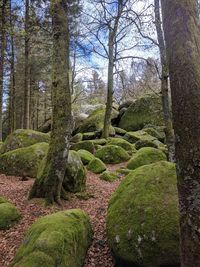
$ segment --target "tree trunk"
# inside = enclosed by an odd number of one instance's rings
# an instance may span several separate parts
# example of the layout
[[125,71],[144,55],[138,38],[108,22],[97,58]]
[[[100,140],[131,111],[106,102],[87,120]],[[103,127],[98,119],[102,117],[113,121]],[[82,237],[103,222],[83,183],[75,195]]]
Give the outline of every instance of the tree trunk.
[[25,55],[25,61],[24,84],[24,101],[23,128],[28,129],[29,129],[30,125],[30,117],[29,119],[30,112],[30,95],[29,76],[29,36],[30,38],[29,33],[29,0],[26,0],[25,3]]
[[6,42],[5,33],[6,15],[6,6],[7,0],[2,0],[1,13],[1,29],[0,27],[1,32],[0,47],[0,141],[2,141],[2,122],[3,104],[3,87],[4,69],[4,64],[5,52]]
[[109,58],[108,69],[108,73],[107,92],[107,98],[105,115],[104,120],[104,126],[102,134],[103,139],[104,138],[108,138],[109,136],[109,128],[111,124],[112,103],[113,99],[113,78],[114,60],[114,46],[113,33],[111,29],[109,32],[109,45],[108,43],[109,49]]
[[199,218],[200,212],[200,34],[198,10],[196,0],[162,0],[163,23],[166,42],[167,54],[169,62],[170,81],[172,94],[172,108],[175,137],[175,152],[177,163],[177,170],[180,216],[181,250],[181,259],[182,267],[196,267],[200,266],[200,222]]
[[161,79],[161,84],[162,102],[165,127],[166,142],[168,149],[168,157],[169,161],[174,162],[175,160],[175,155],[174,136],[172,123],[171,110],[169,100],[169,85],[168,81],[169,73],[168,64],[166,56],[166,50],[163,33],[161,20],[160,15],[160,0],[154,0],[155,14],[155,22],[158,40],[159,49],[160,53],[161,66],[162,70]]
[[53,29],[53,62],[52,69],[53,73],[52,78],[52,88],[53,120],[50,145],[42,175],[36,180],[30,193],[30,198],[37,197],[45,197],[48,203],[56,202],[60,203],[62,185],[65,173],[68,155],[70,138],[72,129],[71,100],[71,96],[69,78],[69,34],[66,1],[62,0],[55,1],[53,0],[51,2],[52,9]]
[[11,67],[10,73],[11,71],[10,78],[10,101],[9,105],[10,109],[10,127],[9,125],[10,133],[12,133],[16,128],[16,109],[15,84],[15,57],[14,38],[14,28],[12,16],[12,4],[11,0],[10,0],[9,4],[10,18],[11,44]]

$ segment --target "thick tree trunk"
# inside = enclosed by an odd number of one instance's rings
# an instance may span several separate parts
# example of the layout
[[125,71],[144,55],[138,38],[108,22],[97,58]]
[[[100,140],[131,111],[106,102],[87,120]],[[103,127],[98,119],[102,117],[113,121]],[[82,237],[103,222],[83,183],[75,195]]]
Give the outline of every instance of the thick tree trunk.
[[40,179],[36,179],[36,180],[30,193],[30,197],[45,197],[48,203],[56,202],[60,203],[62,185],[65,173],[68,155],[70,138],[72,129],[71,124],[72,124],[71,105],[71,96],[69,78],[69,38],[68,23],[66,1],[62,0],[56,1],[52,0],[51,4],[52,6],[53,28],[53,67],[52,65],[53,73],[52,92],[53,116],[53,120],[50,145],[44,169]]
[[26,0],[25,3],[25,55],[24,53],[25,59],[25,64],[24,69],[25,67],[24,78],[24,101],[23,128],[28,129],[29,129],[30,125],[30,117],[29,119],[30,113],[30,95],[29,76],[29,35],[29,0]]
[[168,157],[169,161],[174,162],[175,160],[175,151],[174,136],[172,123],[171,110],[169,100],[169,85],[168,81],[169,73],[168,64],[166,56],[166,50],[163,33],[161,20],[160,15],[160,0],[154,0],[155,14],[155,22],[159,47],[161,64],[162,71],[161,78],[161,86],[162,102],[165,127],[166,142],[168,149]]
[[5,52],[6,42],[5,33],[6,15],[6,6],[7,0],[2,0],[1,13],[1,25],[0,32],[1,36],[0,41],[0,141],[2,141],[2,122],[3,104],[3,87],[4,69],[4,62]]
[[114,42],[113,38],[114,38],[112,30],[110,30],[109,35],[109,45],[108,43],[109,49],[109,55],[108,72],[107,91],[107,98],[105,115],[104,120],[104,126],[102,134],[103,139],[104,138],[108,138],[109,136],[109,130],[111,123],[112,104],[113,100],[113,78],[114,60]]
[[197,0],[162,0],[163,23],[169,64],[170,77],[172,96],[172,107],[175,136],[175,142],[177,166],[178,185],[180,212],[181,253],[182,267],[196,267],[200,266],[200,222],[199,218],[200,214],[200,33]]

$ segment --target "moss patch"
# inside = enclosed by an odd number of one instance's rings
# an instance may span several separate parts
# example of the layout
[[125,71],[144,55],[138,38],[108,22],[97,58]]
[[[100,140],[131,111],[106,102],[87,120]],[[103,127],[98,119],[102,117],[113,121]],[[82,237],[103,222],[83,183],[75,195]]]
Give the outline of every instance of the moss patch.
[[124,136],[126,134],[126,130],[123,129],[118,127],[114,127],[115,131],[117,135]]
[[14,150],[8,152],[1,155],[0,156],[0,173],[3,173],[7,175],[24,176],[35,178],[37,175],[38,168],[41,161],[46,155],[48,150],[49,145],[47,143],[43,142],[44,143],[38,143],[28,147],[21,148]]
[[116,180],[120,177],[119,173],[109,171],[105,171],[99,176],[100,178],[100,179],[105,181],[112,182]]
[[92,171],[92,172],[97,174],[101,173],[106,170],[106,166],[105,165],[100,159],[96,158],[95,158],[91,161],[90,162],[87,167],[88,170]]
[[162,109],[161,98],[153,94],[152,95],[148,95],[140,98],[133,103],[125,112],[122,117],[119,124],[119,127],[128,131],[134,131],[139,130],[143,128],[145,124],[148,124],[163,125],[163,116]]
[[145,165],[153,163],[159,161],[167,160],[166,156],[161,150],[149,147],[144,147],[146,148],[141,148],[129,161],[127,165],[127,168],[133,170],[143,165]]
[[97,150],[95,156],[100,159],[105,163],[115,164],[127,161],[130,157],[127,152],[127,151],[122,148],[122,147],[114,145],[107,145],[101,148],[102,149]]
[[138,141],[149,141],[154,142],[152,141],[156,140],[156,138],[150,135],[142,130],[138,131],[132,132],[127,132],[125,136],[124,135],[124,139],[133,144],[134,144]]
[[107,216],[107,233],[109,245],[119,266],[121,267],[128,266],[140,266],[151,267],[170,266],[168,267],[180,266],[179,251],[179,221],[176,173],[174,164],[163,161],[141,167],[132,172],[125,178],[112,196],[109,205]]
[[93,159],[94,159],[94,155],[88,151],[86,150],[80,149],[82,150],[78,150],[77,152],[79,155],[81,159],[83,164],[86,165]]
[[14,267],[53,267],[57,266],[64,267],[78,267],[83,266],[87,250],[91,242],[92,232],[88,216],[83,211],[76,209],[78,210],[71,210],[59,212],[54,214],[48,215],[37,220],[30,228],[26,235],[23,243],[20,248],[19,248],[11,266]]
[[18,222],[21,216],[19,210],[11,203],[4,198],[0,196],[0,230],[8,229],[9,228],[15,224],[17,222]]
[[71,142],[73,143],[77,143],[81,141],[82,141],[83,137],[83,134],[81,133],[79,133],[75,135],[71,138]]
[[27,147],[37,143],[46,142],[48,143],[50,140],[50,135],[32,130],[22,129],[18,129],[8,136],[2,146],[1,145],[0,154],[1,154],[5,153],[9,151],[14,150],[18,148]]
[[133,148],[132,144],[122,138],[111,138],[109,142],[107,143],[110,145],[116,145],[121,147],[127,151],[132,152]]
[[83,141],[79,142],[71,146],[71,149],[77,151],[81,149],[83,149],[88,151],[92,153],[94,153],[95,147],[94,149],[94,145],[92,141]]

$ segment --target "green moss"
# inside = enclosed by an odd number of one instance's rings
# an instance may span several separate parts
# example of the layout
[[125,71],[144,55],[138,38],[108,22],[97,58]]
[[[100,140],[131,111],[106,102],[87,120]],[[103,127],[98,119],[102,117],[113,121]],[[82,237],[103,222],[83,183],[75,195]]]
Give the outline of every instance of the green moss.
[[81,133],[79,133],[75,135],[71,138],[71,142],[73,143],[77,143],[81,141],[82,141],[83,137],[83,134]]
[[0,154],[6,153],[6,152],[17,149],[18,148],[27,147],[37,143],[46,142],[48,143],[50,140],[50,135],[48,134],[46,134],[32,130],[23,129],[19,129],[15,131],[7,137],[0,150]]
[[0,230],[2,230],[10,228],[14,224],[19,221],[19,220],[21,216],[19,210],[12,204],[4,198],[2,197],[0,197]]
[[146,147],[149,147],[158,148],[156,144],[152,141],[146,140],[140,140],[135,143],[135,147],[138,151],[140,148]]
[[91,161],[90,162],[87,167],[88,170],[92,171],[92,172],[97,174],[100,173],[101,173],[106,170],[106,166],[105,165],[100,159],[96,158],[95,158]]
[[77,152],[81,159],[83,164],[86,165],[93,159],[94,159],[94,155],[88,151],[86,150],[80,149],[82,150],[78,150]]
[[132,170],[122,167],[119,168],[115,171],[120,174],[125,175],[125,176],[129,174]]
[[107,143],[107,139],[102,138],[100,139],[96,139],[92,141],[94,144],[101,145],[105,145]]
[[99,175],[100,179],[105,181],[112,182],[118,179],[119,179],[120,176],[119,173],[109,171],[104,171],[100,176]]
[[96,138],[97,137],[97,133],[95,132],[90,132],[86,133],[83,133],[83,140],[92,140]]
[[94,153],[94,148],[95,150],[93,142],[88,140],[89,141],[82,141],[75,144],[71,146],[71,149],[77,151],[81,149],[87,150],[88,151],[92,153]]
[[[83,122],[78,129],[78,132],[84,133],[100,131],[103,129],[104,120],[105,110],[105,106],[101,107],[92,112]],[[118,114],[118,112],[117,111],[113,109],[112,112],[112,118],[117,116]]]
[[91,242],[92,232],[88,216],[83,211],[76,209],[78,210],[68,210],[48,215],[37,220],[30,228],[26,235],[23,243],[20,248],[19,248],[11,266],[14,267],[53,267],[57,266],[64,267],[79,267],[83,266],[87,250]]
[[150,135],[142,130],[138,131],[132,132],[127,132],[125,136],[124,135],[124,139],[133,144],[137,143],[136,142],[141,140],[146,141],[150,141],[154,142],[152,141],[156,140],[156,138]]
[[122,138],[113,138],[107,143],[110,145],[116,145],[121,147],[125,150],[127,151],[131,151],[132,153],[133,146],[132,148],[132,144]]
[[109,245],[119,266],[121,267],[130,266],[158,267],[163,266],[180,266],[179,251],[179,221],[176,173],[174,164],[162,161],[149,165],[143,166],[133,171],[125,178],[112,196],[109,205],[107,216],[107,233]]
[[28,147],[21,148],[14,150],[8,152],[1,155],[0,156],[0,173],[3,173],[7,175],[24,176],[35,178],[37,174],[38,168],[41,161],[46,155],[48,150],[49,145],[47,143],[43,142],[44,143],[38,143]]
[[161,150],[149,147],[146,147],[142,148],[135,154],[134,155],[129,161],[127,165],[127,168],[133,170],[143,165],[145,165],[153,163],[159,161],[167,160],[166,156]]
[[163,115],[162,111],[161,98],[153,94],[152,95],[148,95],[140,98],[133,103],[125,112],[120,121],[119,126],[119,127],[128,131],[132,131],[139,130],[143,128],[145,124],[148,124],[163,125]]
[[130,158],[126,150],[125,151],[122,147],[114,145],[107,145],[101,148],[102,149],[97,150],[95,156],[100,159],[105,163],[115,164],[127,161]]
[[118,127],[114,127],[115,131],[117,135],[124,136],[126,134],[126,130],[123,129]]
[[159,126],[161,127],[151,126],[153,127],[148,127],[143,129],[143,131],[144,131],[154,137],[158,139],[159,141],[164,142],[165,136],[164,129],[163,129],[164,127]]

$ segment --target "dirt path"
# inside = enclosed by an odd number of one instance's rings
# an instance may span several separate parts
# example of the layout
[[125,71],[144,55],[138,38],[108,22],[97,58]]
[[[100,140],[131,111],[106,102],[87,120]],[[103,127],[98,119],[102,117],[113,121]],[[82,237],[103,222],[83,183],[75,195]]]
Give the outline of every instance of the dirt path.
[[[33,180],[23,181],[16,177],[7,177],[4,175],[0,175],[0,195],[4,196],[17,206],[21,210],[22,218],[19,223],[10,229],[5,231],[0,231],[0,267],[8,267],[22,241],[25,233],[27,229],[37,218],[56,211],[63,209],[79,208],[84,210],[90,217],[94,233],[94,237],[92,245],[89,250],[86,260],[85,267],[112,267],[114,266],[110,252],[107,243],[105,232],[105,220],[108,202],[112,193],[117,187],[119,184],[121,179],[111,183],[100,180],[98,176],[88,171],[87,176],[87,187],[86,192],[93,196],[87,200],[81,200],[76,197],[72,197],[71,201],[65,201],[62,208],[56,207],[47,208],[40,204],[34,201],[34,202],[27,201],[27,195],[33,183]],[[118,166],[123,166],[123,164],[117,165],[108,165],[108,169],[114,170],[120,167]]]

